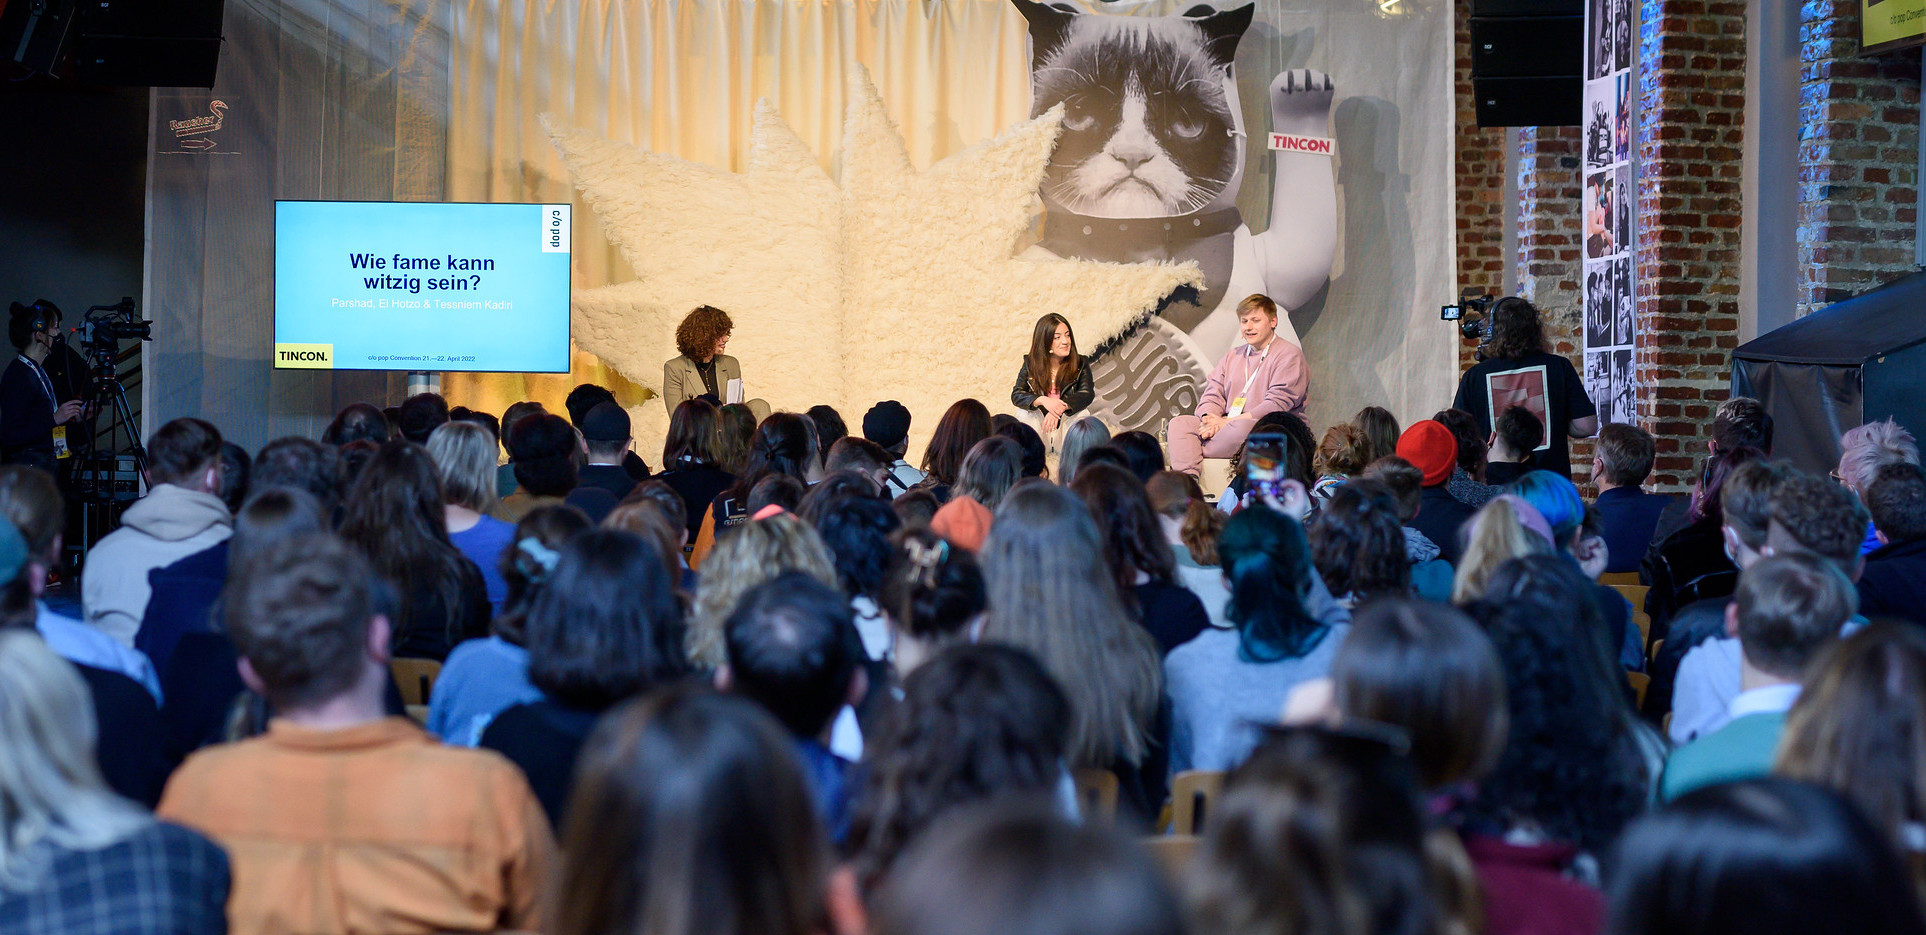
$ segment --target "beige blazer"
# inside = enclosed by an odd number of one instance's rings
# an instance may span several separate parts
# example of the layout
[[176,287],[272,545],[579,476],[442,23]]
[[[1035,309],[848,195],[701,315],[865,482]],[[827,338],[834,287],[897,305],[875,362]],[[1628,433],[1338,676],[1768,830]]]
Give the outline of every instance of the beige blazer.
[[[665,362],[662,389],[662,396],[671,415],[682,400],[708,392],[694,361],[686,356],[680,356]],[[719,402],[726,402],[727,386],[729,380],[742,378],[739,360],[727,354],[716,356],[716,391]]]

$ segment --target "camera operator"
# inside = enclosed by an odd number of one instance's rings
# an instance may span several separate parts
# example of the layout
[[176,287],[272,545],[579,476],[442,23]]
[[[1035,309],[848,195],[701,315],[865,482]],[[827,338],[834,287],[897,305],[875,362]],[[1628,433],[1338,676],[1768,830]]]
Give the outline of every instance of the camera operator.
[[1514,296],[1499,300],[1489,312],[1491,336],[1484,360],[1463,374],[1452,407],[1471,413],[1490,439],[1496,417],[1514,405],[1523,406],[1544,423],[1544,439],[1534,456],[1535,467],[1571,477],[1568,438],[1593,436],[1598,428],[1596,408],[1569,359],[1549,352],[1538,311],[1528,300]]
[[[0,461],[11,464],[26,464],[53,471],[56,459],[54,428],[74,423],[83,415],[84,403],[73,396],[71,385],[65,394],[59,392],[45,365],[54,350],[58,321],[58,310],[43,301],[31,306],[11,304],[7,335],[19,353],[0,376]],[[62,368],[70,380],[75,376],[64,359]]]

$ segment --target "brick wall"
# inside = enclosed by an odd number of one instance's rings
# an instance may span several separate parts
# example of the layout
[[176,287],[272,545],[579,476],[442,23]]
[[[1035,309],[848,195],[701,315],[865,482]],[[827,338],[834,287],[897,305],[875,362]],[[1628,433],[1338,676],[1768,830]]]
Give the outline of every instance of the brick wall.
[[[1574,368],[1582,375],[1582,269],[1583,243],[1580,170],[1583,134],[1578,126],[1526,128],[1518,132],[1517,194],[1518,210],[1517,262],[1519,293],[1540,309],[1550,349],[1572,360]],[[1589,440],[1573,440],[1571,448],[1573,479],[1582,486],[1589,482],[1591,451]]]
[[1799,317],[1912,271],[1916,204],[1920,61],[1918,50],[1874,56],[1859,55],[1860,0],[1806,0],[1801,7],[1800,124],[1809,129],[1800,146],[1798,242],[1800,273],[1798,313]]
[[[1473,288],[1501,294],[1506,281],[1505,233],[1511,214],[1504,201],[1507,131],[1499,128],[1482,129],[1477,126],[1470,56],[1470,0],[1456,0],[1455,94],[1456,112],[1456,267],[1458,291]],[[1460,368],[1467,368],[1474,363],[1474,341],[1460,341]]]

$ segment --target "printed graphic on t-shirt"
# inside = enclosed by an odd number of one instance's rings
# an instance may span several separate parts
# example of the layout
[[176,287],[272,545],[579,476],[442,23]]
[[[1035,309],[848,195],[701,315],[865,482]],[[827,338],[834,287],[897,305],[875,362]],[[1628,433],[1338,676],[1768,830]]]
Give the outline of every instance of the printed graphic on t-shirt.
[[1545,427],[1544,439],[1535,451],[1549,450],[1552,433],[1548,412],[1547,389],[1547,372],[1544,364],[1513,370],[1487,374],[1488,414],[1493,432],[1498,417],[1512,406],[1521,406],[1538,418]]

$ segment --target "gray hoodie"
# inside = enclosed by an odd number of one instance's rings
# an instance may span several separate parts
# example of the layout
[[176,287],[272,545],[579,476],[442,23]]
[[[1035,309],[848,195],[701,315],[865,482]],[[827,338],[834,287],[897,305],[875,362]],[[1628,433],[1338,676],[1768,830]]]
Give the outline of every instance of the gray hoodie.
[[143,617],[151,591],[147,573],[222,542],[232,534],[232,516],[219,496],[169,484],[159,484],[122,515],[122,527],[100,540],[87,554],[81,582],[86,621],[126,645],[131,647]]

